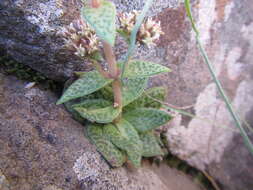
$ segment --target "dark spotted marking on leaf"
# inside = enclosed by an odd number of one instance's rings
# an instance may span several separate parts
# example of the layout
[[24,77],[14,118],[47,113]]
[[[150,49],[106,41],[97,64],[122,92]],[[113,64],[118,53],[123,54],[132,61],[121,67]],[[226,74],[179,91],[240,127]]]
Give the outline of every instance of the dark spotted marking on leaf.
[[168,68],[159,64],[154,63],[150,62],[137,60],[133,60],[132,62],[131,60],[127,66],[126,70],[124,74],[124,77],[130,78],[134,78],[138,77],[139,78],[144,77],[148,77],[156,75],[162,73],[167,72],[169,72],[172,71]]
[[104,77],[100,75],[98,71],[92,71],[86,73],[79,79],[69,86],[60,99],[58,100],[57,105],[60,104],[64,103],[70,100],[85,96],[86,95],[90,94],[102,88],[108,84],[112,82],[112,80],[110,79],[105,79]]
[[97,149],[104,157],[109,163],[110,165],[114,167],[118,167],[122,166],[126,159],[124,153],[121,151],[108,140],[103,133],[103,126],[99,125],[90,125],[88,126],[87,127],[87,134],[93,144],[96,145]]
[[101,7],[96,8],[84,7],[82,8],[81,13],[82,17],[87,21],[96,32],[99,37],[103,40],[104,40],[113,46],[115,41],[116,33],[116,10],[115,5],[111,2],[107,1],[103,1],[100,6]]
[[132,125],[125,120],[122,119],[122,120],[115,125],[111,124],[106,125],[104,128],[104,132],[105,134],[112,143],[119,148],[127,152],[128,157],[135,167],[140,167],[142,152],[142,143],[137,132]]
[[125,119],[134,126],[137,131],[142,132],[146,132],[150,130],[154,129],[167,123],[172,118],[170,115],[163,111],[157,109],[151,108],[136,108],[138,109],[131,110],[123,114],[123,118]]
[[129,79],[125,81],[123,81],[122,90],[123,102],[123,106],[125,106],[130,103],[136,99],[141,96],[141,95],[144,91],[147,86],[147,83],[148,79],[146,78],[136,78],[134,79]]
[[139,108],[143,107],[152,108],[157,108],[157,109],[161,108],[162,104],[154,99],[156,99],[160,101],[164,101],[165,99],[166,93],[166,89],[163,87],[153,87],[155,88],[151,88],[145,91],[139,98],[135,100],[131,103],[125,107],[124,106],[124,111],[128,111],[131,109]]
[[161,155],[163,155],[163,152],[157,141],[155,134],[154,135],[153,131],[148,131],[150,132],[142,133],[140,134],[140,138],[143,144],[143,154],[141,154],[145,157],[151,157]]
[[83,102],[79,104],[75,105],[73,105],[74,110],[75,110],[84,118],[92,122],[103,123],[109,123],[113,121],[120,113],[120,109],[119,108],[115,108],[111,105],[114,103],[101,99],[96,99],[92,100],[86,100]]

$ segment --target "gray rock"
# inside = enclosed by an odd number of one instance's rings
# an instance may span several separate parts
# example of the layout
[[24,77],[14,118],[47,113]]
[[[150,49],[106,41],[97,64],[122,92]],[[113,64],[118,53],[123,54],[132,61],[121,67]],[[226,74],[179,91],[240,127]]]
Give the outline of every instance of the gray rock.
[[[192,105],[191,112],[204,120],[177,117],[170,125],[167,134],[170,150],[181,158],[197,168],[206,171],[228,190],[246,189],[252,189],[252,157],[242,142],[242,139],[217,91],[208,71],[200,55],[183,6],[172,0],[167,1],[157,0],[148,15],[155,15],[161,22],[164,33],[156,48],[152,49],[141,48],[137,50],[135,56],[169,66],[174,72],[153,79],[150,85],[165,85],[168,89],[169,95],[166,102],[178,107]],[[248,0],[237,1],[233,0],[227,1],[211,0],[209,1],[193,1],[194,13],[204,46],[226,91],[242,118],[246,119],[252,127],[251,117],[253,108],[252,86],[253,74],[252,60],[253,56],[253,4]],[[16,59],[44,73],[51,78],[62,81],[69,77],[74,70],[86,69],[88,65],[82,63],[68,51],[61,49],[62,40],[54,36],[60,27],[68,24],[79,14],[68,1],[54,0],[44,1],[40,0],[26,1],[18,0],[14,2],[5,0],[0,2],[0,46]],[[129,11],[134,8],[139,10],[144,1],[124,1],[114,0],[119,10]],[[122,55],[126,50],[118,50],[117,54]],[[32,91],[25,96],[32,98]],[[37,110],[43,110],[39,106]]]
[[[170,151],[184,160],[193,166],[208,173],[221,184],[224,189],[231,190],[236,190],[240,189],[251,190],[253,187],[253,156],[246,147],[240,134],[223,101],[220,96],[214,83],[210,79],[210,75],[196,50],[191,44],[195,44],[194,34],[192,33],[189,39],[188,46],[188,51],[185,51],[183,62],[177,67],[180,72],[175,74],[180,77],[177,85],[180,87],[183,83],[186,87],[181,91],[174,87],[170,88],[171,94],[170,98],[168,102],[176,104],[180,106],[177,102],[184,102],[181,105],[185,106],[193,104],[193,109],[189,110],[197,116],[195,118],[186,120],[179,115],[168,127],[167,136]],[[252,62],[253,56],[253,7],[251,2],[246,0],[240,1],[213,1],[200,1],[197,8],[194,13],[197,19],[197,25],[200,30],[201,40],[208,54],[217,74],[223,85],[235,109],[243,120],[247,121],[252,128],[253,124],[252,121],[253,99],[253,66]],[[253,141],[252,133],[248,130],[251,140]]]
[[[166,8],[173,8],[178,7],[181,0],[154,0],[152,5],[150,9],[148,14],[151,15],[155,15],[157,14]],[[129,12],[133,10],[141,10],[143,7],[145,3],[145,1],[141,0],[134,0],[136,1],[127,0],[123,1],[119,0],[111,0],[115,3],[118,10],[126,12]]]
[[135,171],[131,171],[124,167],[116,169],[112,169],[88,141],[83,134],[83,126],[71,119],[70,115],[60,106],[55,106],[56,97],[50,92],[41,90],[37,87],[29,88],[24,88],[26,83],[19,81],[13,77],[5,77],[0,74],[0,179],[0,189],[7,190],[84,190],[137,190],[141,189],[146,190],[152,190],[156,189],[165,190],[201,190],[191,180],[177,171],[170,169],[166,164],[159,167],[151,166],[147,163],[143,163],[143,167]]
[[[63,81],[70,77],[73,72],[88,69],[89,65],[87,62],[80,59],[71,52],[65,48],[63,48],[63,39],[55,34],[62,29],[60,28],[67,25],[74,19],[79,18],[79,14],[80,2],[77,0],[50,0],[46,1],[42,0],[32,0],[28,1],[20,0],[13,1],[3,0],[0,3],[0,48],[5,49],[9,55],[10,55],[19,62],[26,64],[34,69],[43,73],[48,77],[55,80]],[[142,5],[144,1],[124,1],[124,3],[118,0],[114,0],[117,6],[119,11],[128,11],[134,9],[141,9]],[[150,15],[156,14],[166,7],[177,6],[177,0],[171,0],[167,1],[161,0],[157,0],[152,9]]]
[[0,172],[0,189],[3,190],[10,190],[10,186],[8,181],[4,175],[3,175],[1,171]]
[[25,1],[21,0],[15,1],[4,0],[0,2],[0,13],[1,17],[0,26],[0,47],[6,50],[9,55],[10,55],[19,62],[23,63],[30,66],[34,69],[43,73],[50,78],[61,81],[65,79],[75,70],[79,70],[86,67],[77,57],[72,56],[71,52],[67,51],[62,48],[63,42],[55,33],[64,25],[68,23],[77,16],[77,11],[73,8],[73,4],[68,6],[68,11],[66,14],[66,5],[61,3],[61,1],[52,0],[48,1],[42,1],[38,0],[32,1]]

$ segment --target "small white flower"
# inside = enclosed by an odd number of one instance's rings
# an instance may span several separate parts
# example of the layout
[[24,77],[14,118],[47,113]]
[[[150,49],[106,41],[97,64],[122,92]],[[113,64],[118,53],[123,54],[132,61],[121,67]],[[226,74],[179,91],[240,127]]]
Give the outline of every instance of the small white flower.
[[84,47],[82,47],[81,43],[78,48],[77,46],[76,49],[75,55],[82,57],[84,57],[86,55],[86,51]]
[[70,25],[63,28],[62,29],[58,34],[64,37],[65,44],[65,48],[66,47],[76,52],[74,54],[81,57],[84,57],[93,53],[98,50],[99,45],[99,41],[96,35],[94,30],[93,30],[84,22],[80,19],[73,21]]
[[131,32],[132,31],[137,19],[137,17],[140,13],[137,11],[135,10],[129,13],[123,13],[119,15],[120,27],[120,29],[122,29],[126,32],[130,34]]
[[[141,44],[145,44],[149,47],[154,46],[156,41],[159,39],[160,35],[164,34],[161,29],[160,23],[158,20],[158,22],[152,19],[153,18],[149,18],[145,20],[141,26],[137,34],[137,41]],[[120,29],[121,30],[127,34],[130,35],[136,22],[137,18],[137,17],[140,13],[138,11],[134,11],[129,13],[124,13],[119,15]]]

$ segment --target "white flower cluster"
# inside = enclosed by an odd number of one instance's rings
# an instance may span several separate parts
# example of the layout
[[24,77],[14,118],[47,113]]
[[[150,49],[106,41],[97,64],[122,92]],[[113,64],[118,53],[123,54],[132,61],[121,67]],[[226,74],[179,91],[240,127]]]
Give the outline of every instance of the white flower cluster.
[[60,33],[64,38],[65,42],[65,46],[69,48],[74,51],[75,51],[75,55],[82,57],[89,55],[97,51],[99,46],[99,41],[96,35],[94,30],[93,30],[84,22],[80,19],[74,21],[68,26],[64,27]]
[[[141,44],[146,44],[148,47],[153,46],[154,46],[156,41],[159,39],[160,35],[164,34],[161,29],[160,22],[161,21],[156,21],[151,18],[147,18],[141,26],[140,29],[137,34],[137,41]],[[130,35],[132,31],[137,20],[137,16],[141,13],[135,10],[129,13],[123,13],[119,15],[120,29],[121,30],[129,35]]]

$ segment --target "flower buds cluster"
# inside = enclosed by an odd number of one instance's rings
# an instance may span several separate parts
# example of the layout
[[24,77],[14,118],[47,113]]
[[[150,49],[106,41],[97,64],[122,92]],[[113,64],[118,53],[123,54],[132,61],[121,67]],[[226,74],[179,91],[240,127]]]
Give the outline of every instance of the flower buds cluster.
[[65,46],[69,48],[75,52],[75,55],[82,57],[89,55],[90,55],[98,50],[99,45],[99,41],[96,35],[94,30],[93,30],[84,22],[80,19],[74,21],[68,26],[62,29],[61,34],[64,38],[65,42]]
[[119,18],[120,25],[120,29],[124,31],[125,32],[130,35],[133,29],[137,19],[137,17],[139,14],[139,12],[135,10],[129,13],[120,13],[118,18]]
[[[137,41],[141,44],[145,44],[149,47],[155,45],[155,42],[159,39],[160,35],[164,34],[161,29],[160,22],[161,21],[156,21],[151,18],[149,18],[145,20],[141,26],[137,34]],[[140,13],[137,11],[133,11],[129,13],[123,13],[119,15],[120,29],[121,30],[125,33],[129,35],[130,35],[132,31],[137,20],[137,18]]]

